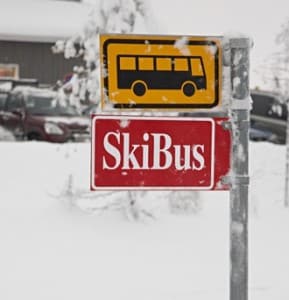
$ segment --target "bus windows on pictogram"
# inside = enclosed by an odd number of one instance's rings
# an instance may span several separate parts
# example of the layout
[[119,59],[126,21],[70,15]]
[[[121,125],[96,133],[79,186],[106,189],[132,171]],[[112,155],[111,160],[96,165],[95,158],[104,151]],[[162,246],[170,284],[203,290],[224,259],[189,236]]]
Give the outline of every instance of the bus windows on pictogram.
[[155,89],[158,90],[178,90],[186,96],[191,97],[194,95],[196,90],[206,89],[207,84],[206,79],[206,75],[203,62],[202,57],[198,56],[190,56],[186,57],[180,56],[142,56],[118,55],[117,60],[117,81],[119,89],[131,89],[135,95],[140,97],[144,95],[147,90]]

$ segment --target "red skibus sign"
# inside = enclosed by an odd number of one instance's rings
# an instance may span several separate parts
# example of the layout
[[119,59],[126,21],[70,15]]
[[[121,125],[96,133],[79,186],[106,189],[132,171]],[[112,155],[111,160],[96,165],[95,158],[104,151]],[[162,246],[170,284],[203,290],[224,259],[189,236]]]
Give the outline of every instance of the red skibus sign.
[[229,190],[228,186],[223,184],[222,178],[228,174],[230,169],[231,136],[229,130],[224,129],[223,123],[229,120],[225,118],[156,117],[117,116],[92,115],[91,190],[137,190],[141,189],[154,190],[185,190]]

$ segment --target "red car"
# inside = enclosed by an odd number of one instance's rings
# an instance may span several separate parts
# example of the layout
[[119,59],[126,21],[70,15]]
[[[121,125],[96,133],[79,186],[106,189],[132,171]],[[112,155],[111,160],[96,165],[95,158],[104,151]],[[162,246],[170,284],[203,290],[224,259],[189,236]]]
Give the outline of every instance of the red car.
[[88,118],[80,115],[75,108],[67,106],[60,106],[57,97],[57,93],[51,90],[28,87],[19,87],[14,88],[11,92],[4,92],[0,93],[0,125],[12,132],[17,139],[38,140],[61,143],[69,141],[83,141],[89,139],[90,133],[90,122]]

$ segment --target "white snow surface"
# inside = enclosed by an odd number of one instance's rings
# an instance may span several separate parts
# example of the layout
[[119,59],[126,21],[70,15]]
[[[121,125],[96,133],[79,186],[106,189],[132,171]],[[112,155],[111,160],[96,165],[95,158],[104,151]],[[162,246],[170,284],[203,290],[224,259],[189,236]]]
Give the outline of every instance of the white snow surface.
[[55,42],[59,39],[66,39],[76,34],[81,32],[87,21],[89,13],[92,9],[91,5],[81,3],[64,1],[32,0],[0,0],[1,9],[0,28],[0,39],[3,40],[30,41]]
[[[1,239],[0,256],[0,299],[11,300],[27,299],[32,300],[77,300],[81,299],[126,300],[219,300],[229,299],[229,272],[230,268],[229,251],[229,192],[200,192],[200,198],[203,208],[198,214],[176,215],[169,212],[166,192],[147,192],[138,204],[154,215],[154,219],[147,217],[138,222],[130,221],[118,211],[107,211],[99,212],[88,210],[104,200],[95,192],[89,192],[90,143],[70,144],[50,144],[43,142],[0,142],[0,235]],[[289,210],[283,207],[283,199],[285,164],[285,147],[266,143],[250,143],[250,172],[251,178],[249,208],[249,298],[256,300],[289,300],[289,279]],[[119,192],[106,199],[120,198],[125,202],[125,192]],[[78,198],[82,194],[86,194],[87,198]],[[70,178],[70,190],[67,183]]]

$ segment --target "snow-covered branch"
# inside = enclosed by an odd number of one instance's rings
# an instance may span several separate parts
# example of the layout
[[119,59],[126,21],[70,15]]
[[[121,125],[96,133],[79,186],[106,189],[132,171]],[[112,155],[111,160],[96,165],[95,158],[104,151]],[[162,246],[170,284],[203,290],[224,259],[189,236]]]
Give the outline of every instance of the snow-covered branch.
[[[82,87],[84,85],[89,99],[85,99],[93,103],[99,103],[100,96],[99,89],[99,33],[131,33],[135,31],[135,29],[137,18],[142,18],[143,20],[149,17],[145,0],[101,0],[98,4],[93,7],[86,24],[80,34],[76,35],[65,41],[59,41],[54,45],[53,50],[56,53],[64,53],[65,58],[78,57],[83,57],[86,74],[85,78],[86,82],[84,84],[82,76]],[[74,79],[78,76],[73,76],[74,82],[74,86],[79,82]],[[74,94],[74,98],[80,96]]]

